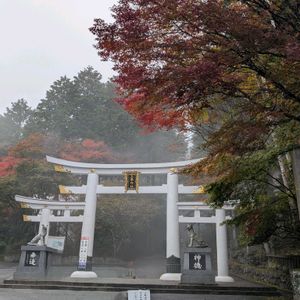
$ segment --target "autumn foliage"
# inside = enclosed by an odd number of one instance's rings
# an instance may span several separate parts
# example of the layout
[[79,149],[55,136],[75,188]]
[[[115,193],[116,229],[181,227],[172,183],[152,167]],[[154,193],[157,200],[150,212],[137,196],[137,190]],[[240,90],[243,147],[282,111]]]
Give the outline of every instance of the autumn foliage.
[[47,145],[46,140],[47,142],[47,137],[39,133],[35,133],[30,135],[26,138],[21,140],[17,144],[12,146],[9,148],[8,152],[10,156],[17,157],[21,159],[30,158],[42,158],[46,150]]
[[91,30],[96,36],[98,53],[104,59],[114,60],[115,68],[119,74],[116,79],[122,95],[120,102],[145,125],[157,127],[176,125],[180,126],[193,119],[188,116],[193,112],[214,107],[222,101],[227,101],[228,97],[237,97],[247,105],[251,105],[254,116],[262,112],[266,113],[270,123],[285,119],[299,119],[298,113],[300,100],[299,79],[300,69],[299,54],[300,50],[299,35],[299,23],[295,11],[300,12],[293,1],[228,1],[212,0],[206,1],[178,0],[174,1],[124,0],[113,7],[114,24],[107,24],[98,18]]
[[[258,222],[271,218],[263,208],[272,194],[274,207],[278,208],[272,216],[282,222],[281,204],[285,203],[291,216],[296,214],[296,197],[291,183],[283,184],[281,179],[273,175],[278,172],[278,159],[282,160],[281,171],[292,181],[289,152],[299,146],[300,123],[300,15],[299,4],[293,0],[278,1],[256,0],[209,0],[205,1],[185,0],[121,0],[112,9],[114,22],[109,24],[100,19],[96,19],[91,31],[96,37],[96,47],[101,58],[112,60],[118,74],[115,80],[119,86],[120,96],[118,100],[139,122],[152,129],[177,127],[182,130],[193,130],[201,138],[202,146],[206,152],[206,158],[185,171],[198,177],[205,172],[211,177],[211,184],[206,187],[212,203],[221,206],[227,199],[240,199],[241,206],[249,213],[243,215],[243,223],[248,224],[246,230],[249,235],[255,235],[258,231],[266,240],[278,228],[268,228],[269,222],[261,222],[264,226],[258,229],[251,223],[254,215]],[[291,232],[297,233],[295,218],[291,218]]]
[[13,174],[15,169],[15,168],[21,160],[15,157],[11,156],[5,156],[0,158],[0,177],[1,177]]
[[43,155],[44,151],[43,146],[44,141],[44,137],[40,134],[32,134],[27,138],[22,140],[15,145],[10,146],[7,152],[6,156],[1,157],[0,164],[0,177],[14,174],[17,166],[26,159],[30,159],[39,158]]
[[111,151],[105,143],[101,141],[95,141],[90,139],[86,139],[81,142],[74,143],[65,143],[62,147],[59,157],[64,159],[73,161],[92,162],[108,162],[113,160],[113,156]]
[[71,141],[63,141],[52,135],[43,135],[35,132],[15,145],[11,146],[7,151],[7,155],[0,158],[0,176],[5,176],[13,174],[19,164],[25,161],[35,160],[37,161],[45,159],[45,154],[54,155],[68,160],[90,162],[108,162],[113,160],[112,152],[104,142],[100,141],[95,141],[90,139]]
[[253,152],[263,150],[270,141],[270,136],[276,136],[275,129],[286,125],[295,139],[289,139],[288,149],[297,142],[295,131],[299,133],[300,110],[300,90],[299,86],[300,60],[299,9],[295,1],[272,1],[260,0],[230,1],[214,0],[202,1],[184,0],[165,0],[161,1],[139,0],[123,0],[113,7],[114,23],[108,24],[97,18],[91,30],[96,37],[96,47],[102,59],[111,59],[118,74],[115,81],[119,84],[121,97],[117,100],[144,125],[151,128],[176,127],[185,130],[191,128],[204,137],[207,156],[194,170],[194,174],[207,170],[220,177],[234,173],[235,159]]

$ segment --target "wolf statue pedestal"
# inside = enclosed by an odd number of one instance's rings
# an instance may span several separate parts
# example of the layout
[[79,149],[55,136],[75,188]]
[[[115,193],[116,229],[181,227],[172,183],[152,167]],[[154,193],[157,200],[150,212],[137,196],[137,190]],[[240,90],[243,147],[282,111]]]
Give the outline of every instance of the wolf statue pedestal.
[[51,255],[55,253],[59,253],[59,251],[55,249],[48,247],[44,245],[43,246],[33,245],[27,245],[21,247],[21,255],[17,269],[13,276],[14,280],[23,280],[38,279],[43,280],[47,275],[47,270],[51,263]]
[[182,247],[181,252],[181,271],[182,269],[181,282],[183,284],[215,284],[215,275],[212,271],[211,254],[211,250],[208,246],[206,242],[201,238],[200,232],[196,233],[193,227],[193,224],[187,224],[186,228],[188,235],[188,240],[184,247]]
[[194,248],[188,247],[184,249],[183,248],[181,261],[182,263],[182,267],[181,284],[215,284],[215,275],[212,270],[211,257],[211,249],[206,247],[207,248]]

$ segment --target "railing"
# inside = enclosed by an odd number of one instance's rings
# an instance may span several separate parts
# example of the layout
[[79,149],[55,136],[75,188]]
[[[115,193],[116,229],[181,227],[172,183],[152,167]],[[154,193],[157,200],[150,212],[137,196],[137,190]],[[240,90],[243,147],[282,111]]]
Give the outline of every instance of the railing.
[[289,270],[300,268],[300,255],[288,255],[284,256],[276,255],[269,255],[267,256],[268,260],[268,265],[271,266],[277,266],[281,268],[285,268]]

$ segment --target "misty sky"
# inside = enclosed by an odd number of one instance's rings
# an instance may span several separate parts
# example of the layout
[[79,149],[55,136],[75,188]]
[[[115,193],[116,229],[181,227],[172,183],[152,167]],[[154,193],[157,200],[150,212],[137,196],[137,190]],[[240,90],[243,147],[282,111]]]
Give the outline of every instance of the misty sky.
[[94,38],[88,29],[93,23],[93,18],[101,18],[112,22],[110,7],[118,0],[0,0],[0,35],[1,39],[0,52],[0,113],[4,112],[6,107],[18,99],[23,98],[27,100],[30,106],[35,107],[40,99],[44,97],[51,84],[61,76],[66,75],[71,78],[86,66],[91,65],[102,74],[104,82],[113,75],[112,64],[107,62],[101,62],[93,46]]

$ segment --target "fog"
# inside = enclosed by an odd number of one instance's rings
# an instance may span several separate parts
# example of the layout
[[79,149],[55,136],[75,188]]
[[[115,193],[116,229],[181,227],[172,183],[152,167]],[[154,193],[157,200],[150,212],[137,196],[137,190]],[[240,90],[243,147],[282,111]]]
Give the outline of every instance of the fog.
[[113,75],[112,64],[108,62],[101,62],[93,46],[94,38],[88,29],[93,23],[93,19],[100,18],[110,22],[112,20],[110,8],[117,0],[39,0],[0,0],[0,33],[1,37],[0,58],[0,80],[1,84],[0,95],[0,113],[4,112],[6,107],[18,99],[25,98],[31,106],[35,107],[41,98],[45,97],[45,92],[52,82],[61,76],[66,75],[71,78],[81,69],[88,65],[92,66],[102,74],[105,81]]
[[[79,71],[89,65],[100,73],[104,82],[114,75],[111,62],[101,62],[94,47],[94,38],[88,29],[93,23],[93,18],[101,18],[109,22],[112,21],[109,8],[118,0],[90,0],[86,1],[76,0],[0,0],[1,5],[0,16],[0,32],[2,40],[0,51],[0,76],[1,84],[0,95],[1,99],[0,114],[4,113],[6,108],[23,97],[33,109],[45,96],[46,92],[54,81],[65,75],[72,79]],[[139,277],[157,277],[164,271],[166,243],[166,195],[157,195],[147,196],[146,195],[100,196],[98,200],[94,254],[96,262],[103,263],[103,258],[120,266],[129,266],[137,272]],[[122,151],[113,149],[117,158],[114,162],[138,163],[165,162],[184,160],[191,157],[192,147],[191,137],[178,134],[174,131],[143,134],[141,129]],[[66,235],[65,257],[78,256],[81,224],[56,224],[51,227],[51,235]],[[1,117],[0,137],[2,141],[6,139],[5,147],[18,141],[20,137],[12,137],[16,130],[7,119]],[[166,184],[166,175],[141,176],[141,185],[157,185]],[[204,237],[212,248],[215,248],[214,229],[209,226],[200,226],[197,230],[205,231]],[[123,178],[100,177],[100,183],[123,185]],[[45,140],[43,147],[49,155],[58,147],[53,139]],[[186,243],[186,232],[181,225],[181,244]],[[180,201],[197,200],[196,196],[181,196]],[[82,177],[82,184],[85,184],[86,177]],[[56,136],[60,138],[60,132],[55,132]],[[120,122],[119,129],[123,126]],[[147,267],[148,272],[143,271]]]

